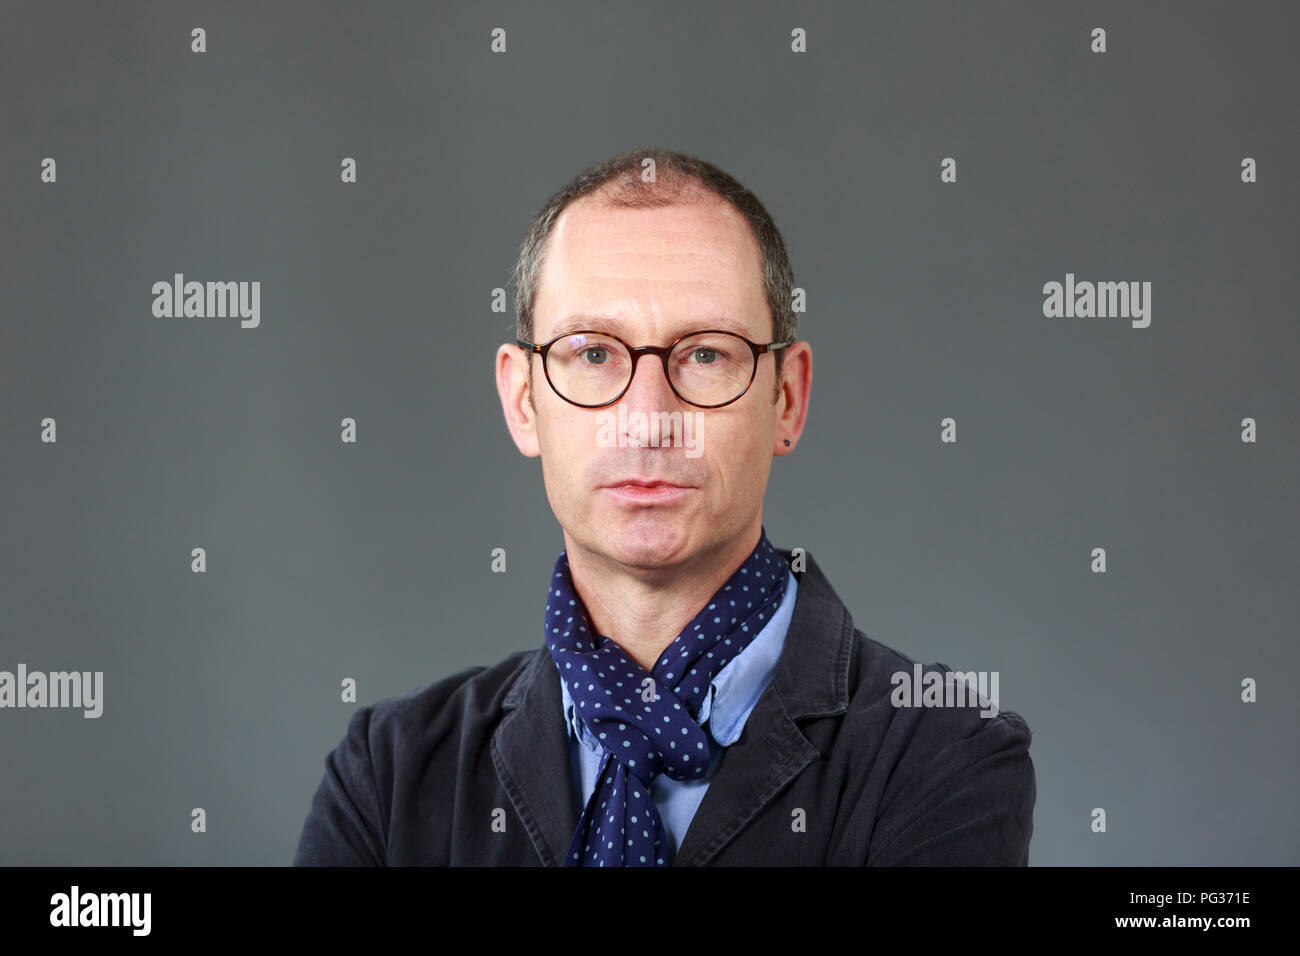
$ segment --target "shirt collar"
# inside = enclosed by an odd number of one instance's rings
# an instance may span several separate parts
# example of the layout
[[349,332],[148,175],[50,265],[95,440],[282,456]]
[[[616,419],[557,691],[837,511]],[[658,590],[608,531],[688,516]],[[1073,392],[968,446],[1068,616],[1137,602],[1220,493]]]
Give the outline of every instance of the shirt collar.
[[[798,583],[794,574],[787,572],[786,588],[780,604],[766,625],[747,646],[721,669],[710,683],[709,690],[700,707],[698,723],[709,730],[715,741],[722,746],[730,746],[738,740],[750,713],[770,681],[782,652],[797,598]],[[576,737],[591,750],[600,746],[581,720],[562,676],[560,680],[567,732],[570,737]]]

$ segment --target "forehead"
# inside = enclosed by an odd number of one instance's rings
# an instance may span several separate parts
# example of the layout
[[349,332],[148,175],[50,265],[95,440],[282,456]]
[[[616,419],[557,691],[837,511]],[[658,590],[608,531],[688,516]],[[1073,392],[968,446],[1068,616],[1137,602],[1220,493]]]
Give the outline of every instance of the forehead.
[[558,218],[549,238],[534,307],[534,340],[546,341],[560,333],[582,328],[603,329],[634,339],[633,345],[668,338],[701,328],[731,329],[761,342],[771,329],[764,287],[760,248],[743,217],[731,204],[716,198],[645,209],[610,206],[590,196],[569,205]]

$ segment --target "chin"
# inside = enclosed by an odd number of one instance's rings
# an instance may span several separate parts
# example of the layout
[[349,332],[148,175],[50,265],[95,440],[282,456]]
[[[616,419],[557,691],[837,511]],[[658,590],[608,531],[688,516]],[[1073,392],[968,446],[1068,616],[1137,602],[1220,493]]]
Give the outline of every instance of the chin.
[[597,549],[614,560],[635,567],[654,568],[678,563],[690,553],[693,527],[699,526],[684,513],[668,513],[648,508],[636,512],[614,515],[594,529]]

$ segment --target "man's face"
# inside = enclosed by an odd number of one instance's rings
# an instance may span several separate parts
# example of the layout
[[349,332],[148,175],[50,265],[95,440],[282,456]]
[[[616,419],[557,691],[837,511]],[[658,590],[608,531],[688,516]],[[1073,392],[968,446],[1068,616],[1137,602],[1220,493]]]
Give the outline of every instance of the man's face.
[[[740,399],[722,408],[701,409],[683,402],[672,392],[658,357],[644,355],[627,390],[616,403],[600,408],[580,408],[561,399],[547,383],[539,358],[507,345],[498,353],[498,386],[515,441],[524,455],[540,455],[548,500],[570,544],[627,567],[655,570],[723,553],[739,537],[757,533],[772,456],[789,450],[778,435],[789,396],[773,401],[776,380],[773,354],[760,355],[753,383]],[[552,229],[535,304],[533,341],[543,344],[561,332],[604,329],[632,346],[669,344],[680,335],[703,329],[730,329],[759,344],[772,341],[773,326],[764,293],[759,248],[740,214],[727,203],[714,199],[651,209],[617,209],[586,198],[569,205]],[[636,429],[638,411],[656,422],[661,413],[681,413],[652,446],[647,433]],[[677,486],[638,490],[617,487],[628,480],[662,482]],[[787,413],[781,437],[796,437]],[[528,397],[527,372],[531,361],[534,388]]]

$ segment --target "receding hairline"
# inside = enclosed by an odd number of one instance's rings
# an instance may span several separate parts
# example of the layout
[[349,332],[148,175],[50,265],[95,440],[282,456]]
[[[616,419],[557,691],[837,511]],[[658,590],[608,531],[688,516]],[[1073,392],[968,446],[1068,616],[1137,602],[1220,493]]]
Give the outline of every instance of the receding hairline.
[[725,197],[692,173],[671,166],[658,173],[654,181],[646,182],[635,170],[627,170],[607,181],[585,195],[574,200],[571,205],[586,198],[612,205],[650,207],[658,205],[672,205],[718,201],[731,205]]
[[643,183],[638,179],[631,183],[616,179],[602,185],[591,192],[573,199],[557,212],[541,244],[540,257],[543,263],[550,248],[552,238],[567,214],[576,209],[611,210],[648,210],[664,208],[693,206],[722,210],[727,217],[740,225],[759,256],[760,272],[763,255],[762,245],[747,217],[735,204],[694,177],[678,172],[669,183]]
[[[604,184],[591,192],[573,199],[557,212],[540,246],[537,263],[537,278],[533,295],[540,295],[554,237],[570,211],[575,209],[636,210],[696,206],[720,211],[733,224],[739,226],[758,274],[760,286],[766,292],[764,279],[765,265],[762,244],[747,216],[730,200],[689,174],[677,172],[666,192],[648,192],[662,183],[643,183],[637,178],[633,184],[617,179]],[[765,311],[771,312],[764,295]],[[769,316],[775,330],[775,317]],[[531,318],[536,321],[535,311]]]

